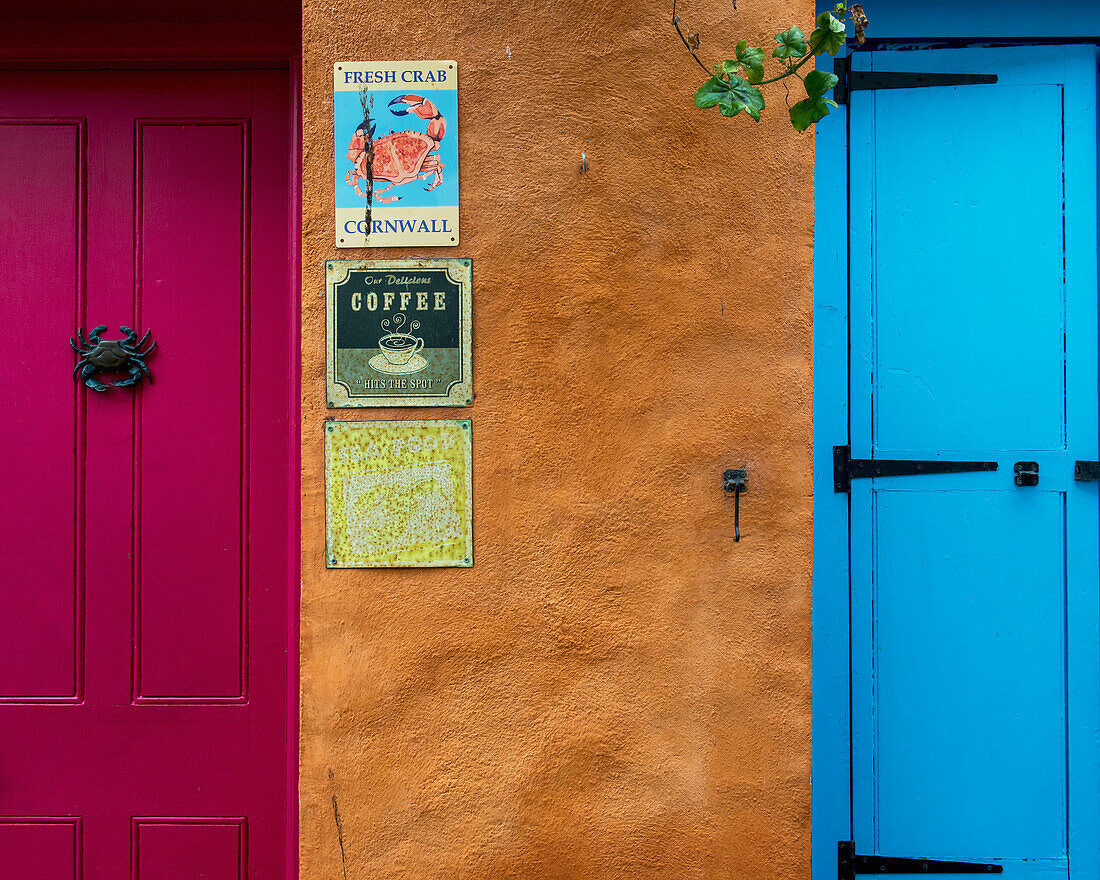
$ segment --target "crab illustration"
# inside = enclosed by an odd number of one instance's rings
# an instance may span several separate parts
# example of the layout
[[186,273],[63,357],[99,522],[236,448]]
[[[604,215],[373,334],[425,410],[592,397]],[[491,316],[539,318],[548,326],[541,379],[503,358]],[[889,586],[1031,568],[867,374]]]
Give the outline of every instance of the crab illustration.
[[[76,339],[71,339],[70,344],[79,357],[74,372],[74,380],[79,378],[90,388],[96,391],[106,391],[110,387],[123,387],[136,385],[145,376],[151,384],[153,380],[145,360],[156,346],[155,340],[146,345],[151,331],[146,333],[139,342],[137,334],[133,329],[120,325],[120,329],[127,337],[121,340],[102,340],[100,334],[108,328],[105,324],[92,329],[85,341],[82,328],[78,328]],[[99,372],[118,373],[129,373],[129,378],[104,383],[95,377]]]
[[[368,197],[372,181],[385,181],[390,185],[374,192],[375,199],[383,204],[400,200],[400,195],[382,197],[389,190],[417,179],[424,180],[434,177],[424,191],[431,191],[442,183],[443,164],[440,159],[438,151],[446,130],[446,121],[434,103],[420,95],[406,94],[395,98],[387,105],[395,116],[404,116],[411,112],[423,119],[429,120],[426,133],[411,131],[392,132],[375,140],[374,135],[376,125],[369,115],[357,127],[349,145],[347,158],[354,163],[354,168],[346,173],[345,182],[353,186],[358,195]],[[360,180],[369,182],[365,192],[360,186]],[[366,164],[372,155],[369,170]]]

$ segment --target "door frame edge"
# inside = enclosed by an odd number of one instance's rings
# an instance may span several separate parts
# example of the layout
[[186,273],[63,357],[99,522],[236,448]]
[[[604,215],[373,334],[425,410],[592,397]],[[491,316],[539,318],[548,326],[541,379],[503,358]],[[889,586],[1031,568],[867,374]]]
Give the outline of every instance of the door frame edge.
[[836,880],[838,840],[851,839],[849,632],[849,494],[834,491],[833,446],[849,444],[848,393],[849,357],[848,312],[848,105],[838,107],[815,127],[814,237],[814,386],[813,403],[814,449],[814,498],[812,629],[812,733],[811,874],[813,880]]

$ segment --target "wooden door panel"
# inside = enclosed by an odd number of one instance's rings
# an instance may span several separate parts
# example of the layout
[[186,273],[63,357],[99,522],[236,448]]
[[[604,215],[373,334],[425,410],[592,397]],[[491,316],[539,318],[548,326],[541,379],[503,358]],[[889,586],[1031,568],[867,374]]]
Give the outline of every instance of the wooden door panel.
[[245,820],[214,820],[199,822],[173,822],[155,819],[136,819],[134,823],[134,880],[236,880],[243,880],[247,875],[246,826]]
[[83,437],[77,389],[60,381],[74,364],[68,340],[74,334],[83,292],[82,251],[83,244],[84,122],[79,119],[21,117],[0,113],[0,178],[5,185],[0,216],[0,236],[5,254],[0,311],[0,326],[17,347],[6,363],[0,389],[0,412],[4,413],[4,430],[0,432],[0,458],[4,463],[4,490],[0,495],[0,510],[7,560],[0,575],[4,588],[4,612],[0,616],[0,701],[74,702],[82,692],[82,580],[76,562],[83,536],[80,512],[83,501],[80,474]]
[[[874,766],[860,765],[859,772],[874,779],[874,805],[864,805],[876,818],[876,832],[882,853],[908,853],[921,844],[945,852],[986,859],[1065,858],[1066,852],[1065,575],[1063,553],[1063,496],[1057,491],[1024,492],[1011,486],[995,489],[918,489],[910,479],[905,486],[878,489],[873,496],[869,540],[876,550],[873,571],[858,574],[874,581],[873,596],[857,593],[863,601],[853,609],[862,618],[873,617],[870,652],[874,659],[873,681],[857,691],[862,709],[874,718],[873,744],[859,753],[874,760]],[[1029,523],[1026,546],[1003,523]]]
[[0,818],[0,863],[8,876],[22,880],[81,880],[82,868],[81,826],[78,820],[57,817],[16,820]]
[[874,250],[870,260],[873,281],[872,428],[875,448],[964,452],[982,458],[994,450],[1062,448],[1065,423],[1065,315],[1063,217],[1062,90],[1057,84],[888,90],[875,94]]
[[[149,361],[157,383],[140,399],[136,439],[140,447],[136,486],[141,513],[136,550],[137,654],[135,693],[140,699],[239,700],[246,696],[247,604],[248,388],[250,270],[249,227],[249,129],[247,120],[187,119],[183,120],[142,119],[137,131],[140,325],[153,331],[159,349]],[[182,186],[177,169],[189,169]]]

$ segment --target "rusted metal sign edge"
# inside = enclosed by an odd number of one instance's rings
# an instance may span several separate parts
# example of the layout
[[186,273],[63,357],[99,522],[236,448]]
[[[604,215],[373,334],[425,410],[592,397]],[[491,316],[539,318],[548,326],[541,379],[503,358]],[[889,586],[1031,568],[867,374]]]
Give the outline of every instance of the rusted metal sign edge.
[[328,568],[442,567],[471,567],[473,563],[472,513],[472,425],[470,420],[437,420],[327,421],[325,431],[326,564]]

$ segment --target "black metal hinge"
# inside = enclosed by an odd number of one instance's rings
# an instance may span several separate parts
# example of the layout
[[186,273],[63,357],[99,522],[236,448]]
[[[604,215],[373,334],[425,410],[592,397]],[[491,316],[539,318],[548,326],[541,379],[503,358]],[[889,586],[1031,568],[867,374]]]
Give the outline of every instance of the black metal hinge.
[[1038,462],[1032,461],[1019,461],[1014,464],[1014,471],[1015,475],[1014,480],[1015,485],[1021,487],[1038,485],[1039,481],[1039,466]]
[[883,477],[914,476],[934,474],[993,471],[997,470],[997,461],[913,460],[881,459],[851,459],[850,446],[833,446],[834,492],[849,492],[851,479]]
[[847,103],[850,92],[859,90],[888,89],[905,89],[998,83],[997,74],[973,74],[906,72],[882,72],[851,70],[850,57],[834,58],[834,74],[840,79],[834,89],[834,100],[839,104]]
[[856,875],[877,874],[903,874],[907,875],[926,874],[998,874],[1003,872],[1002,864],[994,864],[897,857],[871,856],[856,854],[853,841],[838,841],[838,880],[855,880]]

